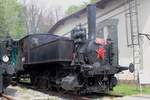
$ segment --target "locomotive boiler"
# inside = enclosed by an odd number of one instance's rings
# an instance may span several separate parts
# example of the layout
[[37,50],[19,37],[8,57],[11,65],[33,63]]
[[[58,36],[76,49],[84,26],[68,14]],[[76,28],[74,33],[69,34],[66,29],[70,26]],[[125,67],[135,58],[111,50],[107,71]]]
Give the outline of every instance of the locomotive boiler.
[[[115,74],[128,69],[127,67],[122,67],[118,65],[118,61],[117,57],[119,52],[114,51],[118,49],[115,45],[111,36],[106,39],[96,38],[96,8],[93,4],[87,6],[88,14],[88,32],[87,34],[86,29],[79,25],[78,27],[74,28],[71,32],[70,38],[49,34],[32,34],[25,37],[18,41],[17,64],[16,70],[17,72],[17,81],[20,83],[27,83],[32,86],[40,89],[49,90],[49,89],[63,91],[71,91],[79,93],[92,93],[90,92],[102,93],[107,92],[114,89],[112,88],[117,85],[117,80]],[[133,64],[131,64],[130,69],[131,73],[133,70]]]

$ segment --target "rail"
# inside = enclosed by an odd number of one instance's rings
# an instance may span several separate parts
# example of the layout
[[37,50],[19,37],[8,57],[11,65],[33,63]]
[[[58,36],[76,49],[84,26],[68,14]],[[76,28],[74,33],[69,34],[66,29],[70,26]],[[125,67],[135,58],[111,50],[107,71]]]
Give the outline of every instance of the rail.
[[13,98],[13,97],[7,95],[2,93],[0,93],[0,100],[16,100],[14,99]]

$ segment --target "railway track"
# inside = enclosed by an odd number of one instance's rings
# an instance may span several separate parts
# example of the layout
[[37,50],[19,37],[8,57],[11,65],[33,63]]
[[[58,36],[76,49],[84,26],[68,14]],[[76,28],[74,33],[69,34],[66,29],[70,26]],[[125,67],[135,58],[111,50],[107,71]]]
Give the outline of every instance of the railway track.
[[[64,100],[64,99],[67,100],[88,100],[99,99],[103,98],[102,99],[106,97],[111,98],[123,97],[123,95],[108,93],[93,93],[89,94],[79,95],[76,93],[65,91],[58,91],[60,90],[56,91],[51,91],[53,90],[45,91],[47,90],[32,88],[34,87],[25,86],[27,89],[30,89],[34,91],[38,91],[45,94],[49,95],[47,98],[51,98],[52,95],[52,99],[54,97],[62,98]],[[15,98],[7,95],[5,94],[0,94],[0,98],[2,97],[4,99],[0,99],[0,100],[15,100]],[[20,87],[24,87],[24,85],[23,86],[21,85]],[[25,92],[24,94],[26,94]],[[17,98],[16,100],[18,100]],[[44,100],[46,100],[45,98]],[[46,99],[48,100],[50,99]]]
[[119,94],[105,93],[94,93],[90,94],[80,95],[66,92],[64,93],[59,92],[61,93],[57,92],[48,92],[50,93],[45,93],[53,96],[55,96],[66,99],[67,100],[88,100],[99,99],[107,97],[113,98],[122,97],[124,96]]
[[14,98],[5,94],[0,93],[0,100],[14,100],[16,99],[12,99]]
[[[51,92],[53,91],[45,93],[48,94],[50,96],[54,96],[68,100],[86,100],[99,99],[105,97],[115,98],[118,97],[124,97],[122,95],[110,94],[95,94],[81,95],[74,94],[65,92],[66,93],[58,92]],[[14,98],[5,94],[0,94],[0,100],[16,100]]]

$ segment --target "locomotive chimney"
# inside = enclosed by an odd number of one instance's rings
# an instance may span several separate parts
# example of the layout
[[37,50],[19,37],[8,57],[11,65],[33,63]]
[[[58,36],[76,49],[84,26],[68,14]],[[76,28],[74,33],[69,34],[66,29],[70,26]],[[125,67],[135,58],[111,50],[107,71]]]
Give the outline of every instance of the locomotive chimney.
[[87,11],[88,15],[87,13],[88,25],[88,39],[95,39],[96,37],[96,4],[89,4],[87,7]]

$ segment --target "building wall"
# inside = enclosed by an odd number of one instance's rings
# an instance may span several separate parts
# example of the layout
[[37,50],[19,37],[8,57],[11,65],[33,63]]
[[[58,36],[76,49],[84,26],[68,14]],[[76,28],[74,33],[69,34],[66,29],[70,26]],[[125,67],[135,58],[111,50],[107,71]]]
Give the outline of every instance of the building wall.
[[85,14],[81,15],[80,16],[80,17],[75,18],[71,19],[73,18],[66,20],[68,21],[66,21],[56,29],[53,33],[53,34],[62,35],[69,32],[77,25],[87,22],[87,20],[85,16],[87,15]]
[[[150,34],[150,12],[149,14],[150,10],[150,6],[149,8],[150,4],[150,0],[138,0],[140,5],[138,11],[139,9],[139,26],[140,26],[139,28],[141,33],[143,33]],[[141,46],[143,53],[143,61],[142,59],[143,63],[143,67],[144,67],[143,69],[140,73],[141,82],[146,84],[149,83],[150,83],[150,76],[149,78],[150,74],[150,59],[149,61],[150,55],[150,41],[145,37],[143,38],[142,47]]]
[[[107,5],[105,9],[97,9],[97,25],[102,22],[109,19],[117,19],[119,20],[118,27],[118,37],[119,55],[119,64],[121,65],[128,66],[131,61],[132,63],[132,57],[133,53],[132,52],[132,48],[127,47],[126,27],[125,22],[125,6],[120,6],[119,8],[115,9],[113,8],[115,8],[119,5],[123,4],[124,0],[115,0]],[[147,12],[150,12],[150,6],[149,8],[150,2],[150,0],[138,0],[138,9],[139,25],[139,29],[141,33],[150,33],[150,13]],[[64,24],[57,28],[55,32],[54,30],[54,34],[56,34],[60,35],[64,34],[68,32],[72,29],[77,25],[79,24],[83,24],[84,27],[87,27],[87,18],[86,14],[82,14],[80,17],[76,18],[72,18],[64,22]],[[144,38],[142,44],[143,42],[143,47],[142,45],[141,49],[143,52],[143,61],[142,59],[143,65],[143,73],[147,73],[147,75],[149,75],[150,67],[150,63],[149,59],[150,55],[150,41],[147,40],[149,39]],[[110,12],[109,12],[112,8],[114,10]],[[121,78],[121,74],[119,77]],[[129,78],[127,75],[127,79]],[[98,26],[97,29],[99,28]]]

